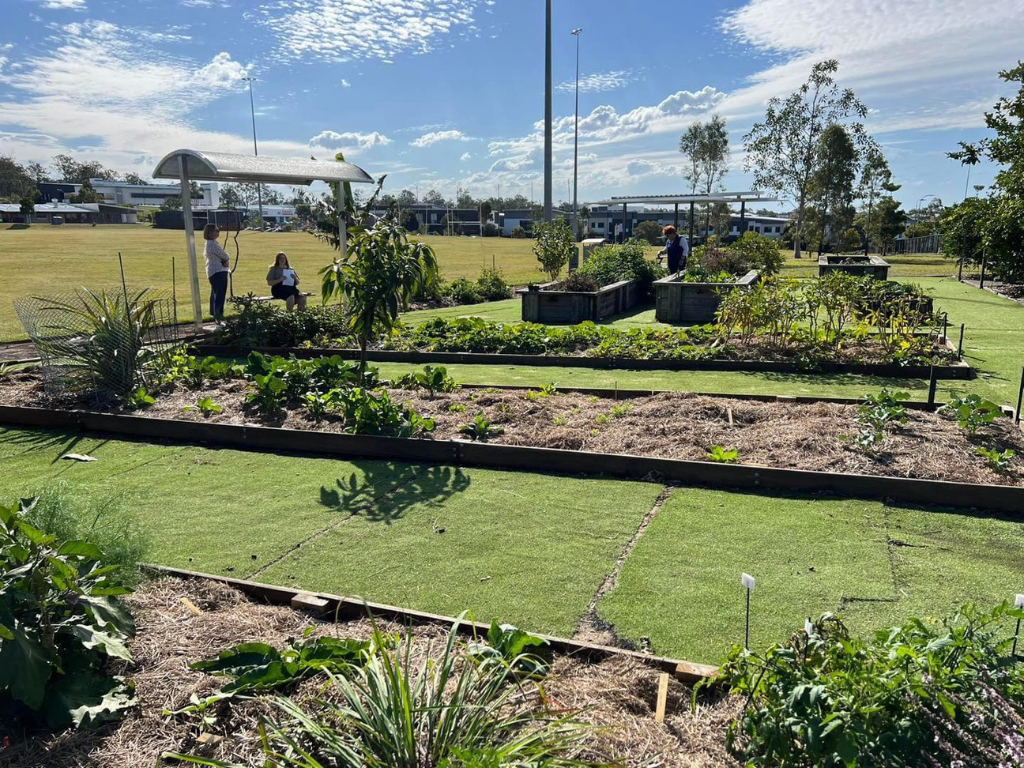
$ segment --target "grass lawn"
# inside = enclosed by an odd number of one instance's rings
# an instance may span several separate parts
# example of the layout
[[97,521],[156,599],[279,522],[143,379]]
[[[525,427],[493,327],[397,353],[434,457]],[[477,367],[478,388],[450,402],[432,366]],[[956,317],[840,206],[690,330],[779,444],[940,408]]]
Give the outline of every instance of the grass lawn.
[[732,644],[743,641],[745,592],[739,578],[744,571],[758,579],[751,601],[751,647],[759,648],[782,639],[803,625],[803,620],[830,611],[842,614],[856,633],[865,634],[913,616],[944,616],[968,600],[988,607],[1014,596],[1024,579],[1024,530],[1021,523],[967,515],[899,508],[871,502],[808,497],[757,496],[743,493],[682,488],[674,491],[626,561],[615,589],[597,606],[600,617],[614,624],[621,636],[634,640],[649,636],[654,651],[715,664]]

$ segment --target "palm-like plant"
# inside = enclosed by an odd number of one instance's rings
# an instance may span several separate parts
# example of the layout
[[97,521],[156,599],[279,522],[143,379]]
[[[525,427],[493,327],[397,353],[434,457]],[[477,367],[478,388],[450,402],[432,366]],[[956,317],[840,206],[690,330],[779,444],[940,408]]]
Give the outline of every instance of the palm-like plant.
[[325,304],[335,297],[343,297],[347,305],[351,330],[358,340],[360,351],[360,383],[365,371],[368,344],[380,333],[389,333],[396,327],[400,310],[406,308],[417,290],[429,287],[438,277],[438,266],[433,250],[422,242],[409,242],[404,229],[395,219],[388,217],[380,221],[371,229],[356,234],[344,259],[338,258],[320,271],[322,278],[322,297]]
[[73,301],[50,301],[41,309],[42,317],[39,345],[41,354],[61,360],[68,369],[79,373],[78,380],[124,401],[145,385],[144,367],[151,354],[144,342],[156,324],[155,297],[150,295],[150,290],[95,292],[82,288]]

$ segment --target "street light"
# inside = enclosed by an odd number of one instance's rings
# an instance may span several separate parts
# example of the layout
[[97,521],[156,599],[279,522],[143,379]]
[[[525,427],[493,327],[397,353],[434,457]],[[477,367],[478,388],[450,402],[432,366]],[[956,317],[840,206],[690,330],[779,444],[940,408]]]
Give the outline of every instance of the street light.
[[575,100],[574,145],[573,180],[573,236],[577,236],[579,230],[578,217],[578,124],[579,112],[580,40],[582,28],[572,30],[572,34],[576,39],[576,67]]
[[[250,98],[254,151],[254,156],[258,156],[258,151],[255,119],[252,83],[256,78],[250,77],[241,78],[248,83]],[[262,213],[262,206],[261,183],[256,181],[258,202],[258,217],[260,230],[264,232],[264,225]]]
[[552,0],[547,0],[546,5],[545,69],[545,94],[544,189],[544,221],[552,222],[553,196],[553,160],[552,156],[553,146],[553,133],[552,129],[553,119],[552,88]]
[[922,206],[923,200],[936,197],[932,194],[922,196],[923,197],[919,198],[918,203],[916,208],[918,213],[918,218],[917,223],[920,223],[921,218]]

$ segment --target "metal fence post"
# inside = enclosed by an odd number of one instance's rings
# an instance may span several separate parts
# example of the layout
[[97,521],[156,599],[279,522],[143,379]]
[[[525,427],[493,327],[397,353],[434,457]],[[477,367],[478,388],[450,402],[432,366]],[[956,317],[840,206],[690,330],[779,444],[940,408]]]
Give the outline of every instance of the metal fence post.
[[1024,404],[1024,369],[1022,369],[1022,373],[1016,409],[1015,412],[1015,419],[1014,421],[1015,425],[1019,425],[1021,420],[1021,412],[1022,404]]
[[958,360],[962,361],[963,357],[963,345],[965,328],[965,324],[961,324],[959,341],[957,354]]

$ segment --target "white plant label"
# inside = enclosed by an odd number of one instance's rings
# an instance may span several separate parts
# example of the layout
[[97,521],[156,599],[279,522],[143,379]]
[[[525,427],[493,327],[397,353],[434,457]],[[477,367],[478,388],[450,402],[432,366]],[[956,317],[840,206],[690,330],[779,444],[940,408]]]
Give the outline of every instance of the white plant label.
[[810,619],[805,620],[804,629],[805,633],[809,636],[813,635],[814,626]]
[[1015,600],[1015,607],[1024,607],[1024,594],[1017,594]]
[[746,573],[742,573],[742,583],[744,587],[750,591],[754,591],[756,585],[756,581],[754,577]]

